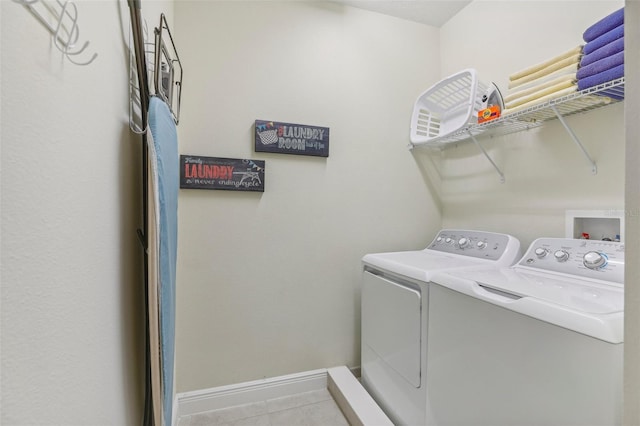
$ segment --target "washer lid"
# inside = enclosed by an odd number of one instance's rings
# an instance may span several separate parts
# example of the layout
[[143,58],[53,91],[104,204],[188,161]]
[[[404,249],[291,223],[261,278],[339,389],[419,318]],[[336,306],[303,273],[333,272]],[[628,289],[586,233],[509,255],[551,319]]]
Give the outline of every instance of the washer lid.
[[400,276],[410,278],[424,282],[430,282],[433,273],[460,268],[479,267],[490,262],[474,258],[456,255],[439,253],[433,250],[426,249],[419,251],[409,251],[368,254],[363,257],[363,263],[374,268],[384,270]]
[[439,274],[431,278],[433,282],[487,302],[569,329],[612,343],[623,343],[623,333],[624,292],[621,287],[607,283],[554,275],[547,273],[520,271],[511,268],[489,269],[470,269]]

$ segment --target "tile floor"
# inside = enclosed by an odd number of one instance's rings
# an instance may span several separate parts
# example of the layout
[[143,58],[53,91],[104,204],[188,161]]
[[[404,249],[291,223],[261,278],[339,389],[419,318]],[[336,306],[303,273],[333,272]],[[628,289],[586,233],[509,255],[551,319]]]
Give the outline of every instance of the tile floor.
[[227,408],[185,416],[179,419],[178,426],[309,426],[350,426],[331,395],[327,389],[313,391]]

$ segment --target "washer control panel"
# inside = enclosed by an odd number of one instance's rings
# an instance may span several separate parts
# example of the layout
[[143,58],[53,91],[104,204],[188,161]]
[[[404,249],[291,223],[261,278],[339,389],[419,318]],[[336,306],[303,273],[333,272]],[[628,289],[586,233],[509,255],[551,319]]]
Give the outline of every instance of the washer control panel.
[[602,280],[624,284],[624,244],[619,242],[558,238],[541,238],[534,241],[518,264],[520,266]]
[[510,235],[480,231],[444,229],[439,232],[427,249],[431,250],[496,261],[508,258],[513,259],[509,265],[515,261],[519,255],[520,245],[519,241]]

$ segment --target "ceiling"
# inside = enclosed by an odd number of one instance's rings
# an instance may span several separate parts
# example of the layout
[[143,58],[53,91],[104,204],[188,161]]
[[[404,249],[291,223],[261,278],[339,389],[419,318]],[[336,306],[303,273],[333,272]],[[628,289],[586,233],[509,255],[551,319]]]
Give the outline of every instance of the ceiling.
[[364,0],[333,0],[342,4],[388,15],[437,27],[441,26],[473,0]]

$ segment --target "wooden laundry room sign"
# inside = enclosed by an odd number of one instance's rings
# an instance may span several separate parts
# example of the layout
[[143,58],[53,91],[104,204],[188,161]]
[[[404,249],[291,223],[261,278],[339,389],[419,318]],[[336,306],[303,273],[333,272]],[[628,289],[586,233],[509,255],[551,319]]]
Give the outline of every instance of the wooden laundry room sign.
[[329,157],[329,128],[316,126],[260,120],[255,120],[255,133],[254,143],[256,152],[265,152],[289,154],[326,157]]
[[243,191],[264,192],[265,172],[265,161],[246,159],[236,159],[198,156],[190,155],[180,155],[180,188],[187,189],[202,189]]

